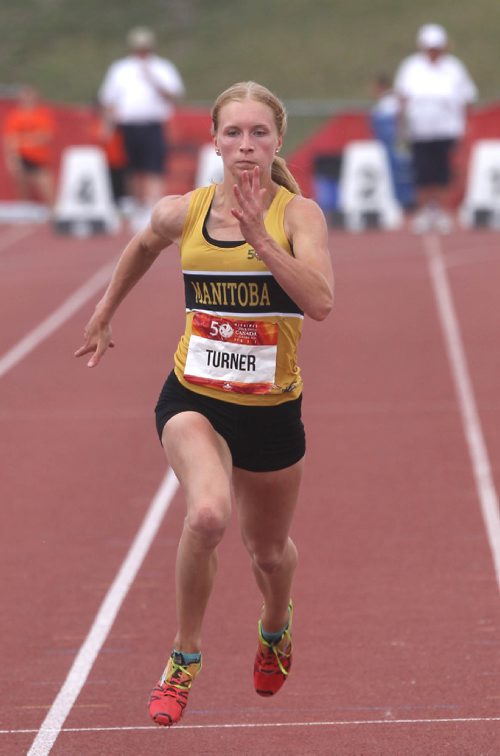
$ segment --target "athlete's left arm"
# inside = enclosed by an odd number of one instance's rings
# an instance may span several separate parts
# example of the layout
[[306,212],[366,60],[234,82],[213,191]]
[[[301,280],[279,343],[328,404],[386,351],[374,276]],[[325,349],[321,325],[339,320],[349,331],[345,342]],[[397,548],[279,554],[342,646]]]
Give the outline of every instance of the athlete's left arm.
[[273,251],[265,262],[282,287],[304,312],[315,320],[323,320],[331,311],[334,301],[334,278],[328,240],[328,228],[322,211],[314,201],[303,197],[298,196],[288,203],[285,212],[285,230],[292,246],[293,257],[273,241]]
[[268,234],[264,224],[263,202],[265,190],[260,187],[259,169],[255,168],[253,172],[245,174],[240,187],[234,185],[234,192],[240,208],[232,208],[233,215],[238,219],[243,236],[247,242],[253,246],[259,257],[265,264],[284,290],[304,313],[316,320],[322,320],[327,317],[333,306],[334,292],[333,272],[328,244],[328,231],[325,218],[319,206],[313,201],[300,196],[294,197],[287,205],[285,211],[285,231],[292,247],[293,257]]

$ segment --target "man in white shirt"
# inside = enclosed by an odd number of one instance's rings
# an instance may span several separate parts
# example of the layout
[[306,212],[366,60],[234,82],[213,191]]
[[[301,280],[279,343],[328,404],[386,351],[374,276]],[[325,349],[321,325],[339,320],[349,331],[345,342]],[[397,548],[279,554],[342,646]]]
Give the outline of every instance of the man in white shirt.
[[449,191],[452,178],[451,164],[453,149],[465,133],[468,108],[477,97],[477,90],[466,68],[460,60],[447,52],[447,33],[441,25],[427,24],[420,28],[417,36],[418,52],[405,59],[400,65],[395,77],[394,88],[401,101],[405,136],[411,148],[419,211],[414,219],[413,230],[419,234],[433,228],[444,233],[450,232],[452,224],[449,212]]
[[154,54],[155,38],[152,31],[144,27],[138,27],[128,32],[129,55],[112,63],[107,71],[99,91],[99,99],[109,115],[122,131],[128,162],[128,170],[131,180],[131,193],[143,216],[137,225],[142,225],[154,204],[165,194],[165,175],[168,144],[165,127],[173,114],[177,102],[184,94],[184,86],[180,75],[173,63]]

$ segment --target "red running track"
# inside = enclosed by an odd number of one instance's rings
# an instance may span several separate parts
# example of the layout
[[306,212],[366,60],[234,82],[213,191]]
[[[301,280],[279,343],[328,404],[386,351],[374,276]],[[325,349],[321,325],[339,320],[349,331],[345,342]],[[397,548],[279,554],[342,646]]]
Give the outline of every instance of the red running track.
[[[155,753],[203,754],[486,755],[500,754],[500,597],[495,565],[495,525],[485,526],[484,506],[475,476],[431,271],[432,260],[444,261],[484,448],[480,457],[495,498],[500,482],[500,357],[498,304],[500,253],[494,232],[462,232],[438,239],[375,232],[359,235],[331,234],[338,293],[334,314],[323,324],[307,322],[300,356],[305,379],[304,412],[308,436],[308,464],[293,535],[302,554],[295,587],[295,660],[290,680],[276,699],[262,700],[254,694],[251,681],[259,598],[234,524],[223,542],[217,583],[206,619],[203,672],[194,686],[183,724],[168,731],[148,723],[146,699],[164,664],[174,631],[173,562],[183,517],[182,499],[176,494],[137,573],[116,607],[116,619],[94,644],[95,660],[76,673],[76,700],[62,693],[108,593],[165,475],[166,465],[153,426],[153,407],[183,323],[182,287],[175,249],[165,253],[116,315],[116,348],[96,371],[72,357],[97,294],[0,377],[2,524],[0,535],[0,562],[2,579],[1,754],[51,753],[58,755],[102,754],[121,756]],[[0,240],[0,359],[116,255],[125,238],[68,239],[41,228],[4,228]],[[54,733],[39,730],[54,711],[61,719]]]

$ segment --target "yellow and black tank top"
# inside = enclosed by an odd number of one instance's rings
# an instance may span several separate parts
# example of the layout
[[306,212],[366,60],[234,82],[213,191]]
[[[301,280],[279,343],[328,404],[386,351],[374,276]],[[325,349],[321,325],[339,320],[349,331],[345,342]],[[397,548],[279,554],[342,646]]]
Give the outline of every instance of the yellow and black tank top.
[[[302,380],[297,361],[297,350],[302,328],[303,313],[281,287],[250,245],[246,242],[220,241],[211,239],[206,229],[206,223],[216,188],[215,184],[197,189],[193,192],[180,245],[181,262],[185,288],[186,326],[175,353],[175,374],[183,386],[197,393],[230,402],[249,405],[275,405],[298,397],[302,389]],[[293,254],[284,229],[285,206],[296,195],[280,186],[265,216],[265,226],[270,236],[288,253]]]

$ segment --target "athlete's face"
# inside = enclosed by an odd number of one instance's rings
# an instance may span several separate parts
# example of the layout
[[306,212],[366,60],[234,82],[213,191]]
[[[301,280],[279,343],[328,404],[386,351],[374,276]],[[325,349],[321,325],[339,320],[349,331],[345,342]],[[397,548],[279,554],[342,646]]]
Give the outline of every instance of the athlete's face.
[[218,131],[214,138],[215,147],[219,149],[225,166],[235,177],[247,170],[251,170],[258,164],[262,175],[269,174],[274,157],[282,142],[275,123],[273,113],[270,107],[262,103],[250,100],[229,102],[220,109],[219,116]]

